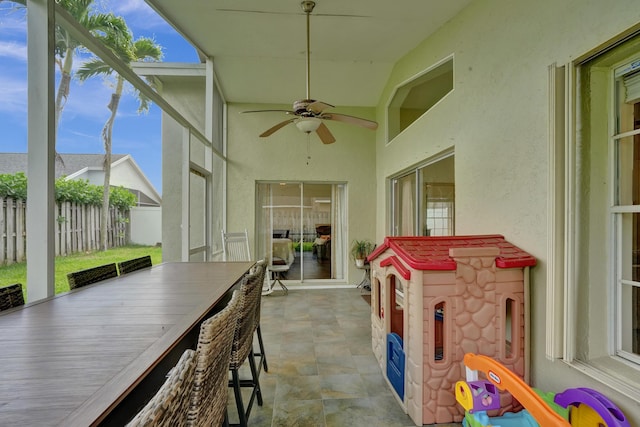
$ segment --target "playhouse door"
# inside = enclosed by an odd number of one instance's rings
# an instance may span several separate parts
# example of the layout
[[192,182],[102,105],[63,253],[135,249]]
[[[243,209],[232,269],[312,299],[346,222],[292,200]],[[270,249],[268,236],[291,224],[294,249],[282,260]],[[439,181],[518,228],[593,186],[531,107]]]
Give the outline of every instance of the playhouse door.
[[403,341],[396,333],[391,333],[387,335],[387,378],[402,401],[404,398],[404,383],[405,361],[405,354],[403,348]]

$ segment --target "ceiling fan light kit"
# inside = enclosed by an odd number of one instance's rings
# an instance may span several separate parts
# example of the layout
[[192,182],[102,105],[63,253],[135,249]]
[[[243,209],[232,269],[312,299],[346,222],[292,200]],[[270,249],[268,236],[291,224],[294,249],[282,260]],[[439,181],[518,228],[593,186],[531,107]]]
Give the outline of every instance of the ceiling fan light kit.
[[316,131],[321,124],[321,120],[317,118],[313,117],[303,117],[296,120],[295,123],[297,128],[303,132],[308,133]]
[[335,106],[324,102],[311,99],[310,92],[310,15],[316,4],[313,0],[305,0],[300,3],[306,18],[306,98],[301,100],[294,101],[292,110],[268,110],[246,111],[242,113],[269,112],[283,112],[289,115],[293,115],[298,118],[288,119],[275,125],[261,134],[260,137],[267,137],[290,123],[295,123],[296,127],[303,132],[308,133],[315,132],[324,144],[330,144],[336,141],[335,139],[323,121],[328,120],[337,121],[356,125],[373,130],[377,129],[378,124],[374,121],[348,115],[332,113],[327,113],[324,111]]

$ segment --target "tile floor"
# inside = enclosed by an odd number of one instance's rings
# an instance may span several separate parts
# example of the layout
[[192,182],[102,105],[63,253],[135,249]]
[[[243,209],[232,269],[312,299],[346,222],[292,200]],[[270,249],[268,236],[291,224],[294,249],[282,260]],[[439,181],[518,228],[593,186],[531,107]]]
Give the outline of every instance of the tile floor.
[[[416,425],[403,411],[384,380],[379,366],[371,350],[370,307],[362,296],[362,290],[346,289],[290,290],[286,296],[280,289],[262,299],[261,329],[265,343],[269,371],[261,373],[260,379],[264,401],[263,406],[253,405],[248,426],[295,427],[407,427]],[[237,423],[237,413],[232,392],[230,392],[229,413],[231,423]]]

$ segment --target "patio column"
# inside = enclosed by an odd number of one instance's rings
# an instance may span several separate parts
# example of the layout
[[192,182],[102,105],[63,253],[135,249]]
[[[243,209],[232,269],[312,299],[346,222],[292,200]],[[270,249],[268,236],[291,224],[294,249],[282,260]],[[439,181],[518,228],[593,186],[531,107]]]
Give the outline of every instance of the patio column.
[[54,12],[55,2],[46,0],[28,0],[27,38],[28,70],[28,184],[26,222],[27,220],[27,271],[28,301],[31,302],[54,295],[54,244],[55,240],[54,217],[55,196],[54,191],[55,143],[55,123],[54,32],[55,16]]

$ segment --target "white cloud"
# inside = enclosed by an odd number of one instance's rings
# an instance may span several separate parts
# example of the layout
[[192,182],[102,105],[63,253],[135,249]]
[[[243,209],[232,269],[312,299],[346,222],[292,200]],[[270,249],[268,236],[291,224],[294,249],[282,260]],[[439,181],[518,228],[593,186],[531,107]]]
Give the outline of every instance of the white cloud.
[[112,90],[103,83],[102,79],[98,78],[88,80],[80,85],[75,81],[72,82],[70,89],[69,97],[62,114],[62,121],[72,120],[80,118],[98,123],[104,123],[109,114],[107,106],[111,97]]
[[[150,30],[167,31],[171,28],[167,22],[161,17],[143,0],[127,0],[125,1],[114,1],[111,10],[114,14],[123,16],[130,27],[135,27],[141,30],[152,31]],[[134,31],[135,38],[141,36]]]
[[17,5],[11,2],[0,2],[0,30],[9,34],[21,33],[26,34],[26,9],[18,7]]
[[22,114],[26,116],[27,102],[27,85],[25,79],[17,79],[11,76],[0,76],[0,94],[2,94],[0,98],[0,112],[14,114]]
[[5,58],[16,59],[25,62],[27,61],[27,47],[24,43],[0,41],[0,58]]
[[118,1],[113,5],[113,9],[114,13],[121,14],[127,14],[141,12],[147,13],[151,12],[154,13],[147,3],[143,0],[127,0],[125,1]]

